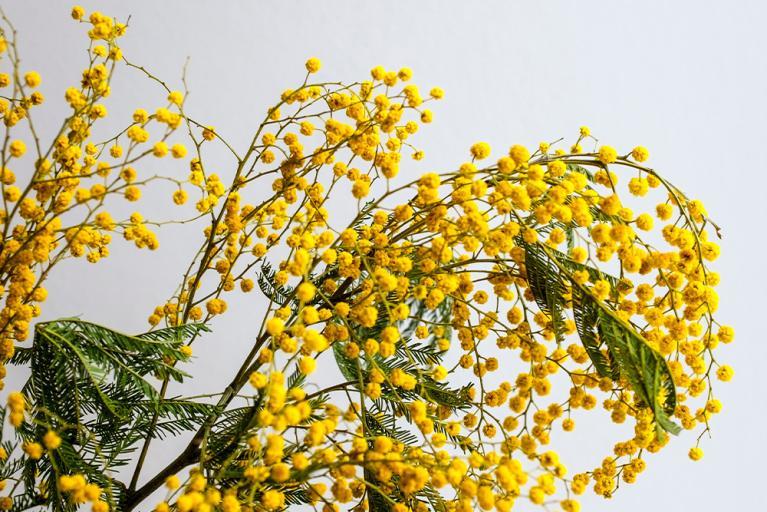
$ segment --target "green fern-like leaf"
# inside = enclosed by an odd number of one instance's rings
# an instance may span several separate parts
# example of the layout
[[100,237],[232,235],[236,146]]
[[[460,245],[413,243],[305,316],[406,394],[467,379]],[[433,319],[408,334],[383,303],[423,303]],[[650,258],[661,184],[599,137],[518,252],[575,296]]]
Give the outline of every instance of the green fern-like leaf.
[[539,244],[528,244],[522,243],[526,253],[526,267],[531,289],[541,309],[552,315],[555,307],[561,307],[566,302],[563,295],[564,283],[568,283],[572,292],[572,302],[573,314],[581,341],[599,375],[617,380],[621,377],[625,377],[637,397],[652,410],[658,427],[676,435],[681,429],[670,418],[676,406],[676,390],[666,359],[648,344],[632,326],[621,320],[610,306],[599,300],[573,278],[573,271],[586,270],[592,279],[604,279],[609,282],[614,293],[618,284],[617,279],[589,266],[574,262],[561,253]]
[[188,340],[208,330],[204,325],[194,324],[171,327],[137,335],[128,335],[90,322],[69,318],[37,325],[32,346],[17,353],[10,363],[27,365],[32,372],[22,390],[32,405],[33,421],[25,423],[20,430],[22,437],[40,439],[50,427],[62,434],[61,446],[38,461],[28,460],[23,468],[9,468],[22,474],[24,491],[13,499],[21,505],[36,503],[38,482],[43,482],[48,490],[45,503],[48,509],[67,512],[76,508],[58,492],[57,482],[60,475],[79,473],[106,490],[112,508],[116,509],[126,490],[124,485],[112,477],[112,471],[130,462],[130,455],[145,438],[196,429],[214,410],[213,406],[179,398],[162,399],[153,382],[163,378],[181,380],[187,375],[174,364],[188,358],[181,349]]

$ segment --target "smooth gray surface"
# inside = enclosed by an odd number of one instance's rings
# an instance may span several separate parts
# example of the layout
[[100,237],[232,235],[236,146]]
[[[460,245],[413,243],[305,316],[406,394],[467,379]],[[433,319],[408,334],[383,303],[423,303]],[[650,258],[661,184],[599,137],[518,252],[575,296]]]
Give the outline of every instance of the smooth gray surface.
[[[320,77],[332,80],[363,79],[373,65],[414,68],[414,82],[426,88],[436,84],[446,89],[446,100],[434,106],[435,122],[415,139],[426,152],[425,160],[402,169],[413,174],[451,167],[465,160],[470,143],[486,139],[498,153],[512,144],[576,138],[579,125],[588,124],[598,138],[625,151],[639,143],[651,149],[651,164],[694,197],[701,198],[724,231],[723,255],[714,267],[722,273],[720,321],[736,326],[736,342],[720,350],[718,359],[735,367],[735,381],[718,387],[725,411],[713,421],[714,439],[704,441],[705,461],[692,464],[685,455],[695,438],[689,433],[658,455],[648,458],[648,471],[609,502],[586,494],[583,510],[659,511],[674,510],[763,510],[767,502],[763,487],[764,424],[767,419],[763,365],[767,363],[767,345],[763,340],[764,274],[765,167],[761,149],[765,139],[767,75],[764,56],[767,40],[762,24],[767,12],[764,2],[665,1],[432,2],[206,2],[194,1],[82,2],[85,7],[121,17],[133,16],[122,46],[127,57],[177,84],[185,57],[191,56],[189,111],[242,146],[281,91],[303,79],[303,60],[313,55],[325,62]],[[50,283],[44,318],[80,314],[89,319],[130,330],[144,329],[146,316],[173,291],[188,257],[186,250],[198,245],[198,228],[163,229],[158,253],[139,252],[115,242],[112,257],[96,266],[80,263],[66,265]],[[19,28],[25,68],[40,70],[50,115],[63,112],[62,90],[77,81],[85,60],[85,29],[70,20],[68,2],[3,1],[3,7]],[[260,306],[239,297],[223,320],[214,324],[215,334],[196,347],[198,375],[193,392],[210,390],[230,377],[245,346],[257,328],[250,319]],[[109,104],[110,118],[126,120],[134,107],[157,108],[165,99],[161,91],[133,70],[121,69]],[[597,464],[611,446],[601,439],[605,423],[582,420],[567,451],[573,470]],[[165,192],[143,200],[140,209],[159,216],[178,215]],[[183,165],[167,160],[150,162],[149,169],[187,174]],[[170,441],[150,458],[156,468],[180,445]],[[36,123],[49,131],[53,127],[38,114]],[[596,453],[588,443],[602,440]],[[227,173],[225,159],[220,157],[222,175]],[[519,501],[518,510],[529,510],[529,504]],[[9,376],[9,387],[22,376]],[[331,208],[348,208],[342,201]]]

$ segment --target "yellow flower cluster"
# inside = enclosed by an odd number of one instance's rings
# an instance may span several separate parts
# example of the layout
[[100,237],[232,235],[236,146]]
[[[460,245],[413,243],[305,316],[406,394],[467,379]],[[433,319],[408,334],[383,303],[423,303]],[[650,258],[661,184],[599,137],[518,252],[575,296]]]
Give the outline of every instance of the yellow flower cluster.
[[26,406],[26,401],[23,395],[19,392],[10,392],[7,399],[8,408],[10,412],[9,417],[9,421],[11,425],[17,428],[24,422],[24,413]]
[[66,494],[71,502],[76,505],[90,503],[92,512],[108,512],[109,508],[108,503],[102,500],[102,496],[104,492],[99,486],[93,483],[88,483],[85,477],[81,474],[75,474],[73,475],[63,475],[59,477],[58,484],[59,491]]
[[[92,264],[107,256],[113,234],[120,234],[140,247],[155,249],[158,245],[156,237],[138,212],[125,221],[116,221],[105,209],[109,196],[121,196],[130,201],[139,200],[143,185],[162,178],[155,176],[140,178],[134,166],[139,160],[165,146],[165,140],[183,119],[180,113],[181,93],[170,92],[167,104],[152,115],[141,109],[137,110],[130,125],[112,138],[96,132],[97,122],[108,115],[104,100],[111,95],[111,80],[117,65],[124,59],[117,40],[125,34],[126,25],[98,12],[86,16],[83,8],[75,7],[72,12],[73,18],[87,25],[91,42],[90,59],[79,84],[66,89],[64,97],[71,110],[50,143],[40,140],[33,127],[31,116],[45,100],[39,88],[43,82],[38,71],[22,71],[14,33],[9,23],[0,29],[0,89],[11,89],[0,97],[0,112],[6,132],[4,150],[0,156],[0,191],[4,199],[0,214],[2,245],[0,252],[0,299],[3,303],[0,316],[0,379],[5,372],[2,364],[14,355],[14,342],[27,340],[32,321],[41,314],[41,304],[49,295],[43,283],[54,265],[68,257],[84,257]],[[150,125],[159,125],[163,132],[153,150],[141,149],[150,137]],[[187,154],[184,145],[176,144],[170,150],[177,159]],[[25,180],[17,181],[17,175],[25,176]]]
[[[212,322],[228,312],[231,293],[260,290],[266,298],[253,343],[227,386],[185,452],[143,487],[135,488],[150,441],[145,442],[123,509],[132,510],[164,483],[168,494],[155,508],[156,512],[277,511],[303,502],[323,511],[388,509],[394,512],[512,510],[518,502],[571,512],[581,509],[576,497],[588,489],[609,498],[621,482],[633,483],[646,468],[645,457],[662,449],[677,430],[709,431],[711,418],[723,409],[711,386],[734,376],[713,351],[734,339],[733,329],[716,321],[718,275],[709,266],[719,256],[718,229],[699,200],[693,200],[645,164],[650,152],[640,145],[625,153],[605,144],[584,152],[592,130],[584,126],[569,152],[542,142],[535,151],[516,143],[495,160],[487,142],[471,144],[465,161],[452,171],[407,175],[403,155],[419,161],[425,155],[412,143],[421,126],[434,120],[428,104],[445,96],[439,87],[422,94],[409,68],[374,67],[366,79],[351,83],[311,81],[323,68],[319,58],[307,59],[304,83],[282,92],[244,149],[238,150],[215,128],[193,121],[183,110],[185,95],[144,71],[166,89],[168,103],[153,113],[138,108],[127,128],[104,144],[90,142],[93,123],[107,114],[103,103],[115,65],[123,59],[116,41],[126,28],[110,18],[75,7],[71,16],[89,25],[93,57],[80,86],[65,93],[73,112],[47,152],[39,148],[33,179],[21,189],[6,164],[24,156],[27,144],[16,138],[2,155],[4,243],[0,255],[2,360],[12,356],[14,340],[24,340],[46,294],[41,285],[51,265],[69,255],[95,262],[106,256],[113,232],[141,247],[157,248],[157,239],[140,213],[118,222],[102,209],[106,196],[117,194],[135,202],[151,178],[140,179],[133,165],[141,156],[188,158],[189,177],[174,182],[173,203],[183,205],[195,192],[193,215],[206,220],[200,244],[170,299],[156,306],[147,320],[153,328]],[[599,467],[570,472],[556,450],[581,416],[600,408],[614,424],[631,423],[631,436],[609,447]],[[107,490],[76,475],[59,475],[58,488],[76,506],[88,501],[96,512],[108,510]],[[9,131],[43,98],[25,95],[42,80],[31,71],[16,81],[17,99],[0,104]],[[60,447],[63,435],[40,427],[34,435],[24,432],[26,458],[40,461]],[[200,147],[221,143],[234,159],[231,180],[207,168]],[[11,425],[22,427],[27,404],[20,393],[8,395]],[[182,123],[188,128],[195,155],[167,139]],[[311,377],[337,366],[342,378],[324,388]],[[335,212],[345,199],[358,207],[349,218]],[[73,210],[85,212],[78,223],[65,221]],[[699,460],[703,452],[696,443],[688,457]],[[14,42],[8,61],[18,69]],[[193,464],[184,481],[176,473]],[[153,129],[163,134],[151,144]],[[158,403],[165,399],[166,379]]]
[[[431,173],[395,186],[402,154],[419,124],[403,117],[413,109],[423,123],[432,120],[416,87],[393,88],[412,73],[373,68],[371,80],[340,88],[307,84],[285,92],[238,163],[232,186],[213,189],[198,160],[192,161],[197,182],[206,187],[209,202],[200,210],[216,212],[196,263],[202,271],[186,277],[179,295],[156,309],[149,322],[174,324],[221,315],[228,308],[221,295],[237,287],[248,293],[255,286],[247,271],[282,246],[286,252],[270,277],[282,291],[275,292],[257,344],[243,368],[270,368],[247,375],[264,407],[257,416],[258,434],[249,440],[242,486],[230,489],[246,508],[256,499],[268,511],[284,506],[283,483],[296,478],[322,501],[340,503],[400,496],[394,507],[419,507],[411,498],[428,486],[455,497],[445,501],[446,510],[509,509],[520,496],[541,505],[560,491],[581,494],[591,482],[596,493],[609,496],[621,480],[630,483],[645,469],[643,454],[659,451],[669,439],[659,428],[652,404],[644,403],[626,376],[602,376],[579,340],[565,341],[578,331],[572,313],[574,288],[600,303],[666,361],[676,389],[674,415],[686,430],[704,425],[721,407],[711,395],[712,351],[718,343],[732,341],[732,328],[715,326],[717,275],[704,266],[720,253],[705,228],[713,225],[699,201],[693,201],[642,163],[649,153],[640,145],[624,156],[608,145],[592,153],[564,152],[544,144],[534,153],[516,144],[493,165],[480,169],[475,162],[490,157],[491,147],[482,141],[470,147],[471,160],[452,173]],[[565,433],[574,430],[576,411],[594,409],[601,402],[613,422],[635,421],[634,436],[616,445],[600,467],[568,477],[568,471],[550,446],[557,422]],[[361,394],[344,414],[334,405],[322,404],[321,421],[302,387],[288,388],[284,377],[290,369],[310,376],[330,347],[359,368],[350,382],[335,389],[358,389]],[[555,313],[536,304],[527,258],[531,244],[560,255],[567,264],[556,270],[568,278],[562,310]],[[372,442],[364,410],[383,397],[402,402],[423,443],[409,446],[378,434]],[[443,404],[404,399],[424,385],[422,374],[441,382],[476,380],[467,390],[471,410],[459,414]],[[326,202],[342,184],[358,200],[374,197],[347,228],[333,228]],[[413,337],[431,342],[436,349],[458,359],[452,371],[441,365],[391,367],[397,356],[410,354]],[[627,184],[630,194],[641,197],[657,188],[666,192],[655,213],[634,213],[620,199],[618,169],[634,170]],[[242,203],[253,179],[276,173],[272,197],[256,205]],[[283,440],[291,430],[305,433],[292,456],[284,453]],[[564,373],[572,385],[563,397],[556,396],[554,375]],[[204,295],[199,289],[207,270],[218,273],[218,283]],[[653,233],[654,217],[665,223],[654,238],[641,239],[640,232]],[[468,462],[456,457],[452,447],[472,450]],[[424,312],[448,312],[439,322],[428,321]],[[316,125],[324,136],[308,152],[302,139],[317,141]],[[705,403],[693,411],[687,403],[706,393]],[[578,510],[576,500],[564,499],[562,510]],[[600,272],[607,264],[617,269],[617,278]],[[729,379],[728,366],[715,371],[720,380]],[[387,446],[381,459],[370,444]],[[410,322],[415,324],[405,340],[402,332]],[[296,112],[284,116],[280,110],[292,106]]]
[[[392,500],[396,511],[424,508],[414,496],[428,487],[445,494],[445,510],[510,510],[517,498],[543,505],[559,492],[580,494],[592,483],[595,492],[609,497],[621,481],[632,483],[645,468],[644,454],[659,451],[667,442],[652,405],[643,401],[627,376],[601,376],[585,346],[575,338],[574,291],[591,297],[665,360],[676,388],[674,415],[686,430],[703,425],[722,407],[711,395],[712,349],[733,339],[732,328],[715,324],[717,275],[704,266],[720,253],[706,228],[713,225],[703,207],[642,164],[649,152],[640,145],[624,156],[608,145],[591,153],[554,151],[545,143],[535,152],[516,144],[494,164],[480,169],[475,162],[490,157],[491,147],[482,141],[470,147],[471,160],[452,173],[430,173],[395,186],[402,154],[419,124],[403,116],[412,109],[423,122],[431,118],[416,87],[407,84],[399,93],[393,88],[412,73],[373,68],[370,80],[349,86],[309,85],[285,91],[238,162],[233,185],[213,191],[198,159],[192,162],[211,199],[204,209],[216,215],[193,266],[201,271],[186,276],[179,295],[156,309],[149,322],[176,324],[223,314],[228,306],[220,295],[238,288],[247,293],[255,286],[247,271],[273,254],[284,254],[265,275],[276,285],[258,342],[243,366],[263,408],[257,415],[257,429],[238,461],[244,468],[242,482],[227,490],[244,507],[281,508],[287,481],[304,485],[315,503],[350,504],[375,498]],[[557,423],[566,433],[574,430],[577,411],[595,409],[600,402],[614,423],[635,422],[633,437],[616,445],[600,467],[571,476],[551,446]],[[304,389],[285,384],[290,367],[303,376],[312,374],[329,348],[358,368],[348,382],[329,390],[359,390],[344,412],[327,402],[317,411]],[[556,272],[567,277],[560,311],[553,312],[537,303],[528,267],[530,246],[540,247],[566,262]],[[422,436],[420,442],[410,446],[369,430],[369,406],[384,398],[400,403]],[[403,398],[422,389],[424,374],[439,382],[467,382],[468,410],[452,410],[446,404]],[[360,202],[359,215],[346,227],[333,227],[327,206],[331,191],[344,186]],[[635,212],[624,205],[618,190],[621,169],[634,170],[626,188],[638,198],[658,189],[665,191],[653,214]],[[396,366],[397,357],[408,357],[419,338],[458,363],[450,370],[435,363]],[[257,205],[242,202],[253,179],[274,174],[273,196]],[[562,397],[555,388],[556,374],[564,374],[571,384]],[[204,273],[217,272],[214,288],[201,294]],[[301,434],[288,455],[283,444],[291,431]],[[579,510],[577,500],[562,499],[562,510]],[[721,381],[730,378],[728,366],[714,372]],[[456,458],[456,448],[470,449],[469,459]],[[696,410],[687,405],[704,394],[707,398]],[[603,344],[599,350],[604,359],[614,357]],[[575,147],[591,133],[585,126]],[[616,278],[599,269],[616,268]],[[324,127],[319,142],[314,126]],[[302,137],[315,145],[307,152]],[[440,321],[427,319],[445,310]],[[665,225],[654,231],[655,218]]]

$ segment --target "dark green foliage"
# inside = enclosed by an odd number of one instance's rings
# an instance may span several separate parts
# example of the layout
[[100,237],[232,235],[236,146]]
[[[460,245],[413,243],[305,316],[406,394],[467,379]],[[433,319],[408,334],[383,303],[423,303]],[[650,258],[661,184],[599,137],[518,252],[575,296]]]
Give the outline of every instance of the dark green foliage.
[[[262,404],[259,403],[228,410],[220,414],[216,423],[212,426],[205,451],[207,469],[214,472],[221,470],[226,463],[237,457],[242,442],[257,425],[257,416]],[[242,468],[237,465],[230,465],[226,467],[229,472],[221,476],[225,478],[238,478],[242,473]]]
[[[599,311],[599,335],[604,339],[622,374],[629,382],[633,390],[643,403],[652,409],[658,426],[669,433],[678,434],[682,429],[670,419],[676,407],[676,392],[672,376],[665,359],[645,342],[636,331],[603,310]],[[659,398],[662,393],[663,399]]]
[[573,314],[580,339],[600,377],[609,377],[614,380],[618,380],[620,376],[620,369],[613,359],[608,356],[607,347],[603,345],[597,328],[600,317],[600,309],[594,301],[578,287],[574,287],[572,291],[573,301]]
[[562,341],[564,337],[564,312],[565,303],[560,299],[565,292],[564,282],[560,279],[551,279],[552,275],[558,274],[559,270],[548,258],[542,257],[541,252],[536,246],[526,246],[525,257],[525,265],[527,269],[527,278],[529,285],[537,304],[541,310],[548,314],[551,320],[552,328],[558,341]]
[[585,288],[572,279],[572,272],[586,270],[592,280],[603,279],[609,282],[615,296],[618,279],[589,266],[572,261],[566,255],[538,244],[526,244],[520,240],[520,244],[525,248],[525,260],[528,282],[539,307],[552,317],[552,327],[560,338],[561,319],[554,320],[568,307],[564,294],[567,290],[571,290],[573,315],[581,341],[599,375],[617,381],[622,377],[626,379],[639,401],[652,410],[658,428],[677,435],[681,429],[670,418],[676,408],[676,392],[672,376],[665,358],[648,344],[634,328],[617,316],[614,309],[606,303],[597,299]]
[[[50,510],[75,510],[57,488],[58,476],[79,473],[108,491],[113,509],[119,509],[126,487],[111,476],[111,472],[129,463],[131,454],[146,437],[173,435],[197,428],[214,409],[212,405],[176,398],[162,399],[152,380],[165,378],[181,381],[186,375],[174,363],[188,359],[180,349],[188,340],[208,330],[203,324],[191,324],[163,329],[133,336],[77,319],[63,319],[37,325],[32,347],[18,351],[10,363],[27,365],[32,372],[22,391],[33,406],[31,413],[33,421],[24,424],[21,430],[22,438],[39,441],[49,428],[59,432],[62,438],[61,446],[39,461],[28,460],[22,471],[25,493],[15,498],[16,508],[40,501],[36,483],[42,480],[49,491],[46,503]],[[157,416],[156,426],[151,420]]]

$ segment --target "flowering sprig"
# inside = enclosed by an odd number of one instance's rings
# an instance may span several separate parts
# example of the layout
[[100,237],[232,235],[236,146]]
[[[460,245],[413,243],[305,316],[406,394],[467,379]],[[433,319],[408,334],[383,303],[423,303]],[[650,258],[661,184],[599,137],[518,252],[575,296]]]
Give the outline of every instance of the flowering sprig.
[[[434,118],[428,104],[445,96],[439,87],[422,94],[410,69],[372,68],[369,79],[349,83],[314,81],[322,62],[309,58],[303,83],[284,91],[242,149],[230,143],[222,131],[189,117],[183,93],[123,57],[116,42],[126,28],[108,17],[74,8],[72,16],[89,25],[92,57],[80,88],[70,88],[65,96],[73,111],[47,153],[40,148],[32,179],[22,190],[4,164],[22,156],[27,144],[7,135],[2,154],[6,236],[0,259],[6,324],[3,358],[31,368],[32,376],[23,391],[8,394],[8,417],[17,439],[5,448],[2,469],[13,484],[0,509],[38,505],[71,511],[88,502],[95,511],[136,509],[163,486],[167,492],[155,511],[275,511],[302,503],[324,511],[511,510],[517,500],[573,512],[587,487],[608,498],[622,482],[633,483],[646,468],[646,460],[684,430],[699,431],[690,459],[701,459],[699,441],[722,406],[712,391],[714,380],[730,381],[733,369],[715,359],[716,349],[734,339],[733,329],[716,321],[718,275],[709,266],[719,256],[718,231],[701,202],[690,198],[646,164],[650,152],[640,145],[624,153],[606,144],[582,149],[595,140],[586,126],[568,151],[543,142],[534,152],[517,143],[489,164],[492,147],[483,141],[469,147],[469,160],[448,171],[409,176],[404,170],[406,157],[418,162],[424,155],[413,139]],[[149,314],[150,332],[131,336],[75,319],[36,324],[34,344],[14,351],[13,339],[24,340],[44,296],[39,286],[59,257],[86,255],[92,263],[106,255],[111,233],[117,232],[140,247],[156,248],[157,239],[140,213],[117,223],[102,208],[114,194],[137,202],[142,186],[161,179],[174,183],[171,201],[181,207],[194,198],[188,220],[202,225],[201,244],[183,268],[179,286]],[[169,382],[189,378],[192,347],[227,314],[229,297],[257,292],[263,296],[255,336],[225,389],[202,397],[168,397]],[[128,127],[102,144],[90,142],[92,124],[105,115],[110,77],[121,62],[162,86],[167,103],[153,112],[137,108]],[[555,449],[576,426],[576,418],[600,405],[614,423],[633,423],[632,435],[611,447],[600,466],[570,474]],[[13,75],[14,93],[2,108],[8,134],[42,99],[25,93],[42,82],[37,72],[20,77],[15,42],[6,42]],[[147,480],[145,463],[160,436],[190,432],[190,443]],[[143,157],[187,159],[187,179],[151,177],[142,180],[133,166]],[[213,172],[205,159],[208,147],[222,143],[232,157],[231,173]],[[322,387],[316,374],[337,368],[338,380]],[[183,126],[194,150],[170,139]],[[358,208],[346,217],[334,206],[350,199]],[[131,463],[130,478],[122,481],[114,470]],[[62,219],[82,210],[85,216],[70,226]]]

